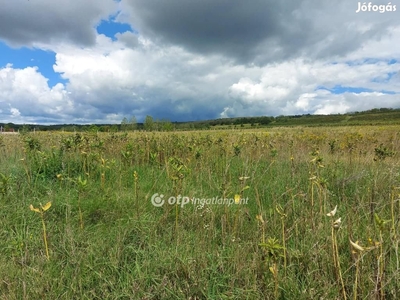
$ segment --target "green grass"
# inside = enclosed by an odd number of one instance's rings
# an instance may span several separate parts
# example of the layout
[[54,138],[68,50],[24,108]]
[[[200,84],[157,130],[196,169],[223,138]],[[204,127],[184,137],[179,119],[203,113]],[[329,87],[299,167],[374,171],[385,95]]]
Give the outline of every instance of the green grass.
[[[400,198],[400,170],[398,160],[400,145],[400,126],[370,127],[280,128],[229,132],[219,131],[168,133],[95,134],[40,133],[2,137],[0,179],[0,299],[326,299],[348,298],[399,299],[400,268],[398,258]],[[182,207],[165,203],[162,207],[154,207],[150,200],[154,193],[164,194],[164,201],[173,196],[234,198],[236,194],[249,199],[248,204],[194,206],[190,203]],[[29,209],[30,203],[36,208],[50,201],[53,205],[44,213],[49,250],[49,261],[46,256],[40,216]],[[331,223],[340,217],[342,221],[340,228],[335,230],[340,268],[335,268],[332,250]],[[349,239],[366,249],[360,254],[355,253]],[[336,204],[339,208],[333,219],[326,215]],[[357,271],[357,290],[353,289]]]

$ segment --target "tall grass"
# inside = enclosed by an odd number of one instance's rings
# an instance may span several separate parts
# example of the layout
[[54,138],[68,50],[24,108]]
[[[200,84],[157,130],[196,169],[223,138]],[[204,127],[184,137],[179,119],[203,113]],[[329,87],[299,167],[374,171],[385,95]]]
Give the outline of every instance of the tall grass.
[[[382,127],[332,128],[275,128],[269,131],[210,131],[206,132],[104,134],[82,133],[44,133],[4,136],[1,141],[0,174],[0,295],[1,299],[332,299],[398,299],[400,287],[398,250],[399,238],[398,232],[400,205],[400,170],[398,161],[400,146],[400,128],[395,126]],[[204,204],[169,205],[168,200],[179,195],[191,198],[249,199],[247,203],[227,205]],[[42,217],[46,225],[46,242],[49,246],[44,248],[42,224],[28,206],[51,202],[52,206]],[[156,192],[166,201],[162,207],[152,206],[151,199]],[[326,216],[337,205],[336,218]],[[340,217],[340,224],[333,222]]]

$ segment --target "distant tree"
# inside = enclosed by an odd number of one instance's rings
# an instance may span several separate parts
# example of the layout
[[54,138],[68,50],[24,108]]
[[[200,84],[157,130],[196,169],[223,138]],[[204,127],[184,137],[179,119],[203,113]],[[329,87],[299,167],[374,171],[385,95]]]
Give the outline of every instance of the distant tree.
[[[69,126],[64,126],[62,127],[64,131],[69,132],[74,132],[76,131],[76,127],[75,125],[71,125]],[[45,128],[41,128],[41,130],[46,130]]]
[[111,132],[115,132],[113,133],[118,132],[118,126],[115,124],[114,124],[110,127],[109,131]]
[[90,124],[88,131],[92,132],[96,132],[96,134],[99,130],[99,127],[97,125],[93,124],[91,126]]
[[106,125],[104,125],[100,127],[100,131],[103,132],[109,132],[110,130],[110,126]]
[[260,121],[259,123],[263,125],[267,125],[272,122],[272,119],[268,117],[262,117],[261,116]]
[[144,124],[144,130],[149,131],[153,131],[155,126],[154,119],[149,115],[146,116],[143,126]]
[[154,119],[154,123],[153,130],[156,131],[161,131],[162,123],[161,125],[162,121],[158,119],[156,119],[155,121]]
[[129,130],[132,130],[133,131],[137,129],[137,120],[135,116],[132,116],[129,121],[128,124]]
[[123,131],[127,131],[128,129],[128,127],[129,123],[127,118],[125,116],[121,122],[121,130]]
[[159,130],[166,131],[171,131],[175,128],[174,127],[171,121],[167,120],[168,119],[163,119],[162,121],[161,119],[159,126],[160,124],[159,128],[160,126]]

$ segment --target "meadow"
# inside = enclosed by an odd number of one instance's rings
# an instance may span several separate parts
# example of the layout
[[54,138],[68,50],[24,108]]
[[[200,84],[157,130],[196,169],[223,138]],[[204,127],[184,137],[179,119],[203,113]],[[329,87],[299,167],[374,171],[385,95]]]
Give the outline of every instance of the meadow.
[[[106,133],[82,132],[39,132],[0,136],[0,299],[284,299],[400,299],[399,223],[400,203],[400,125],[383,126],[274,128],[180,132],[128,132]],[[189,198],[210,198],[232,199],[230,203],[171,203],[179,196]],[[151,200],[164,201],[164,205],[156,208]]]

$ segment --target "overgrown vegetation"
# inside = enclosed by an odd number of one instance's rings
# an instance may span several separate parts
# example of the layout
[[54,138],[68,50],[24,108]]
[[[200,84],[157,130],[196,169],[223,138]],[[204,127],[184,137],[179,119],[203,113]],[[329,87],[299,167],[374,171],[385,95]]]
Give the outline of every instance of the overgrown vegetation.
[[[271,128],[267,130],[176,132],[75,133],[41,132],[1,136],[0,203],[0,299],[400,299],[399,225],[400,205],[400,126],[365,127]],[[187,199],[213,199],[231,200],[215,205],[210,200],[185,203]],[[153,206],[151,200],[165,202],[159,207]],[[177,204],[171,204],[175,198],[182,200]]]

